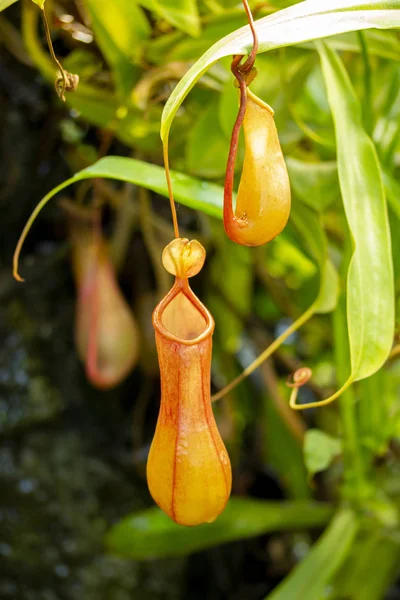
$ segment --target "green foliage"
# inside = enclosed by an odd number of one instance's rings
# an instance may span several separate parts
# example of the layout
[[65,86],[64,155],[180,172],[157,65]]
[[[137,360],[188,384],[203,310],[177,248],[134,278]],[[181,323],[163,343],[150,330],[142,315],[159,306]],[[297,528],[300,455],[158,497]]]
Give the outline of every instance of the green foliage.
[[223,177],[225,172],[229,143],[229,138],[224,136],[219,125],[217,102],[211,102],[199,117],[189,136],[186,151],[186,160],[188,172],[194,175],[211,179]]
[[233,540],[242,539],[275,531],[306,528],[311,524],[317,527],[325,524],[332,514],[332,508],[328,505],[304,501],[280,503],[258,501],[244,498],[232,498],[221,516],[212,523],[198,526],[194,528],[184,528],[176,524],[157,508],[153,508],[128,516],[112,528],[107,537],[107,548],[119,555],[141,559],[170,557],[190,553]]
[[188,33],[192,36],[198,36],[200,33],[200,21],[197,7],[196,0],[140,0],[140,4],[168,22],[173,26]]
[[[216,323],[216,334],[220,340],[220,345],[232,355],[240,348],[240,338],[243,333],[244,328],[241,316],[249,314],[252,304],[253,281],[252,258],[249,248],[233,244],[225,235],[218,235],[217,228],[220,232],[221,223],[217,222],[213,225],[216,232],[215,238],[217,242],[215,252],[215,259],[210,267],[209,286],[207,305],[211,311]],[[221,278],[221,270],[225,275]]]
[[309,600],[320,600],[325,597],[327,585],[344,562],[350,550],[359,526],[356,516],[350,510],[342,509],[336,515],[320,539],[302,562],[268,598],[268,600],[301,600],[305,598]]
[[[396,0],[389,2],[376,0],[367,4],[361,0],[340,0],[330,3],[328,7],[323,8],[321,4],[312,0],[308,0],[288,9],[277,20],[275,15],[265,17],[257,21],[256,25],[259,41],[259,52],[270,51],[274,49],[345,32],[373,27],[380,28],[393,28],[400,25],[400,2]],[[226,56],[234,54],[246,54],[252,46],[252,37],[249,28],[242,28],[219,41],[206,52],[193,66],[175,88],[168,100],[163,112],[161,128],[162,139],[166,139],[173,119],[179,107],[190,90],[209,67],[216,61]]]
[[[57,193],[70,185],[86,179],[99,178],[108,178],[136,184],[168,197],[168,193],[164,169],[156,165],[135,159],[112,156],[108,156],[98,161],[92,165],[82,170],[55,188],[43,199],[41,208]],[[184,174],[172,171],[171,175],[175,196],[178,201],[193,209],[202,211],[208,215],[222,218],[222,187],[212,183],[207,183]]]
[[[360,535],[356,543],[351,557],[342,566],[335,578],[337,593],[344,597],[355,597],[359,600],[378,600],[385,597],[386,591],[391,582],[396,576],[400,559],[400,544],[398,539],[394,536],[380,532],[374,532],[369,535]],[[370,576],[373,571],[373,577]]]
[[111,9],[108,0],[83,0],[91,18],[91,22],[98,44],[114,75],[117,92],[122,101],[127,101],[127,97],[137,77],[137,70],[133,63],[140,61],[140,49],[143,43],[150,35],[150,27],[141,9],[134,0],[114,0]]
[[309,476],[311,477],[315,474],[328,468],[334,459],[341,453],[342,449],[341,441],[340,440],[329,435],[323,431],[316,429],[310,429],[306,432],[303,449],[305,463]]
[[318,212],[323,212],[338,199],[340,195],[336,161],[329,161],[314,163],[306,162],[289,156],[286,161],[289,172],[290,178],[293,183],[293,190],[298,197],[305,203]]
[[[347,318],[349,334],[351,361],[350,380],[358,380],[369,376],[378,370],[388,357],[394,337],[394,302],[393,271],[388,218],[379,162],[373,143],[364,130],[362,123],[361,109],[346,72],[337,55],[326,46],[318,44],[330,104],[335,122],[339,179],[347,220],[354,243],[354,250],[349,266],[347,284]],[[363,164],[363,171],[358,167]]]

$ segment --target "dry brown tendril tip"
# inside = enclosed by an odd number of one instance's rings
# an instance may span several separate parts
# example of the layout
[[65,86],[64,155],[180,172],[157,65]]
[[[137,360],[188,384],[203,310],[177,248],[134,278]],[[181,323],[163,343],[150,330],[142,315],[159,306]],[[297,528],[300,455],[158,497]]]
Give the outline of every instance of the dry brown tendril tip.
[[312,375],[312,370],[307,367],[302,367],[295,371],[292,378],[292,381],[290,381],[290,376],[287,381],[286,385],[291,388],[298,388],[304,385],[311,379]]
[[79,75],[71,73],[63,69],[63,74],[57,77],[55,83],[55,87],[57,94],[61,100],[65,102],[66,100],[65,96],[65,92],[73,92],[77,89],[79,81]]
[[42,15],[42,19],[50,54],[54,62],[57,66],[60,72],[60,73],[55,82],[55,87],[58,97],[64,102],[66,101],[65,92],[71,92],[76,91],[79,81],[79,75],[71,73],[65,70],[55,53],[52,42],[50,29],[44,6],[41,10]]

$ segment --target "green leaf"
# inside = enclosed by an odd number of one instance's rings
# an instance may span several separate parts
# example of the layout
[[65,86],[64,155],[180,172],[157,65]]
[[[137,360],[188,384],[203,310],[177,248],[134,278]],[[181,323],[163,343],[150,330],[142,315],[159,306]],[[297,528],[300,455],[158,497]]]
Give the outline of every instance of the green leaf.
[[332,598],[355,598],[359,600],[381,600],[386,597],[388,589],[398,576],[400,561],[400,540],[383,529],[372,530],[372,528],[359,535],[352,552],[332,582],[333,591]]
[[[141,186],[168,197],[168,192],[164,168],[142,161],[129,158],[109,156],[100,160],[89,167],[78,172],[72,177],[50,191],[40,202],[34,210],[26,225],[21,239],[22,244],[30,228],[40,212],[51,198],[70,185],[86,179],[103,177],[128,182]],[[309,248],[310,253],[319,266],[321,273],[321,284],[320,291],[311,311],[310,316],[315,312],[327,312],[333,309],[336,304],[338,284],[337,274],[332,264],[327,260],[326,249],[326,239],[320,224],[318,215],[304,204],[298,203],[292,207],[292,217],[296,227],[301,233],[304,241]],[[213,217],[222,218],[222,208],[223,188],[215,184],[199,180],[171,170],[171,177],[176,201],[196,210],[200,210]]]
[[350,510],[342,509],[336,515],[324,533],[305,558],[265,600],[321,600],[326,597],[326,587],[347,557],[355,538],[359,525],[356,515]]
[[274,531],[318,527],[326,523],[332,514],[332,507],[326,504],[305,501],[281,502],[267,502],[244,498],[232,497],[225,510],[214,522],[191,528],[187,528],[177,525],[159,509],[155,507],[127,516],[110,530],[106,537],[106,544],[110,552],[139,560],[155,558],[162,558],[187,554],[234,540],[244,539]]
[[190,35],[196,37],[200,35],[200,20],[196,0],[141,0],[140,2],[144,7],[158,15],[172,25]]
[[329,162],[311,163],[302,161],[289,156],[285,158],[288,169],[293,190],[300,199],[318,212],[322,212],[340,196],[336,162],[333,161]]
[[135,79],[136,69],[134,63],[140,58],[139,50],[143,41],[150,36],[150,27],[142,11],[135,0],[113,0],[111,9],[109,0],[84,0],[90,15],[96,40],[113,72],[117,89],[124,99],[132,89]]
[[394,294],[393,271],[389,225],[380,167],[375,147],[363,127],[361,109],[347,73],[336,53],[320,41],[318,47],[329,100],[334,119],[336,136],[338,171],[346,217],[353,240],[354,250],[349,267],[347,281],[347,316],[351,361],[350,381],[362,379],[376,372],[387,359],[392,345],[394,333]]
[[203,112],[198,117],[190,133],[186,150],[187,168],[190,173],[201,177],[210,178],[223,178],[225,173],[229,146],[229,138],[225,137],[221,129],[218,117],[218,108],[217,101],[211,101]]
[[[46,196],[47,200],[66,187],[81,180],[99,177],[123,181],[141,186],[168,197],[164,168],[139,160],[124,157],[108,156],[98,161],[89,167],[78,172],[72,177],[55,188]],[[175,171],[171,171],[171,178],[176,200],[192,209],[199,210],[211,216],[222,218],[222,188],[218,185],[202,181]]]
[[[2,11],[15,2],[17,0],[0,0],[0,12]],[[43,4],[44,2],[44,0],[43,0]]]
[[342,450],[342,445],[340,440],[329,435],[321,430],[315,429],[309,429],[306,433],[304,441],[303,449],[305,464],[308,472],[311,477],[316,473],[327,469],[332,462],[334,458],[338,456]]
[[[61,191],[70,185],[86,179],[103,177],[128,182],[141,186],[168,197],[168,192],[164,168],[142,161],[128,158],[108,156],[100,160],[89,167],[78,172],[74,176],[52,189],[39,203],[35,208],[27,222],[18,244],[17,256],[14,260],[14,274],[18,269],[18,254],[24,240],[36,218],[48,201]],[[211,216],[222,218],[222,198],[223,190],[220,186],[192,178],[183,174],[171,171],[171,178],[176,200],[191,208],[201,210]]]
[[[363,0],[331,0],[329,4],[315,0],[306,1],[255,21],[259,40],[259,51],[263,52],[277,48],[292,45],[341,33],[371,28],[389,29],[400,26],[400,0],[374,0],[368,3]],[[214,44],[190,69],[175,88],[164,108],[161,126],[161,136],[163,140],[167,139],[170,127],[177,110],[190,90],[209,67],[222,57],[237,54],[247,54],[252,46],[252,35],[248,25],[235,31]]]
[[46,0],[31,0],[42,9],[43,9],[45,1]]
[[292,204],[291,215],[291,219],[301,235],[303,243],[311,256],[318,265],[320,272],[320,281],[318,295],[309,310],[313,313],[326,313],[332,311],[336,306],[338,300],[339,290],[339,278],[336,270],[332,262],[328,257],[327,250],[327,241],[326,236],[321,224],[321,218],[315,211],[304,204],[296,202]]

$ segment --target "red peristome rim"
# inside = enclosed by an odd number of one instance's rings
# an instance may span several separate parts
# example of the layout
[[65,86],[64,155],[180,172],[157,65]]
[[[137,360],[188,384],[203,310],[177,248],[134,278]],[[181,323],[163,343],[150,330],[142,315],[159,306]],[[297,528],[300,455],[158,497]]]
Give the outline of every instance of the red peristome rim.
[[[195,345],[212,335],[215,325],[212,315],[196,296],[191,289],[187,279],[182,279],[176,278],[174,285],[169,292],[154,309],[153,316],[153,325],[155,330],[164,337],[174,342],[188,346]],[[176,336],[164,327],[162,320],[162,315],[165,309],[170,303],[179,293],[183,293],[186,297],[202,315],[206,321],[206,325],[204,331],[197,337],[191,340],[185,340]]]

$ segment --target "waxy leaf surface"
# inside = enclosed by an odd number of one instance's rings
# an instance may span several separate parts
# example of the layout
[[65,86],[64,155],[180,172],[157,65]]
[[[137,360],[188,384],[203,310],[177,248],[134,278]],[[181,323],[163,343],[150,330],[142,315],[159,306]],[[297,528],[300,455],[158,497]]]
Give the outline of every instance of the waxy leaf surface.
[[237,539],[243,539],[270,532],[321,526],[329,520],[333,510],[331,506],[308,501],[268,502],[245,498],[231,498],[225,510],[216,521],[193,528],[186,528],[176,524],[158,508],[152,508],[135,513],[124,518],[109,531],[106,538],[107,547],[112,553],[140,560],[154,558],[162,558],[183,555]]
[[318,46],[322,64],[322,68],[335,125],[339,181],[347,220],[354,244],[354,251],[349,265],[347,281],[347,316],[351,361],[351,379],[356,380],[364,378],[376,372],[386,360],[392,346],[394,333],[394,288],[390,233],[380,165],[374,145],[364,129],[362,121],[362,111],[345,68],[335,52],[319,41]]

